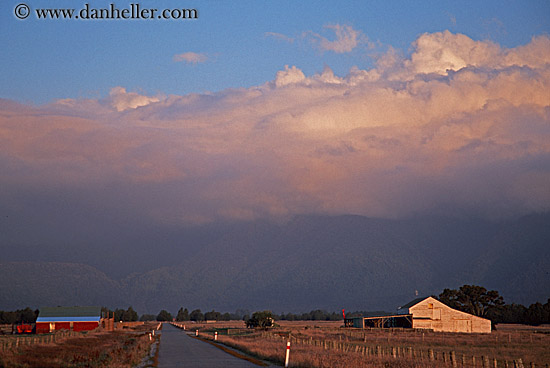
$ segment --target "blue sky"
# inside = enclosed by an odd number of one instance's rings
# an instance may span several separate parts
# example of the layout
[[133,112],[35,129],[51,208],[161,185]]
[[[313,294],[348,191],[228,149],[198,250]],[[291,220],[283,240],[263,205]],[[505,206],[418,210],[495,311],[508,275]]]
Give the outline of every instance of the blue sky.
[[[0,97],[17,101],[41,104],[64,98],[97,98],[108,95],[110,89],[117,86],[145,94],[184,94],[260,85],[274,79],[276,72],[288,65],[295,65],[308,76],[318,73],[327,65],[339,76],[345,76],[353,65],[365,70],[374,66],[372,56],[391,46],[406,54],[410,52],[411,44],[420,34],[448,30],[454,33],[462,33],[475,40],[489,40],[508,48],[528,43],[534,35],[547,34],[550,29],[550,1],[425,1],[421,2],[397,1],[250,1],[141,1],[141,7],[172,8],[196,8],[199,12],[199,19],[182,21],[178,20],[39,20],[33,15],[24,20],[15,19],[13,10],[20,1],[8,0],[0,3],[0,42],[3,51],[0,55]],[[345,53],[320,50],[312,41],[318,35],[334,41],[336,35],[328,25],[348,25],[358,31],[372,43]],[[83,7],[86,1],[26,0],[31,9],[43,7]],[[173,57],[188,52],[205,55],[206,61],[199,63],[176,62]],[[109,1],[90,1],[92,7],[108,7]],[[130,1],[115,1],[117,8],[127,7]],[[274,33],[289,38],[274,37]]]

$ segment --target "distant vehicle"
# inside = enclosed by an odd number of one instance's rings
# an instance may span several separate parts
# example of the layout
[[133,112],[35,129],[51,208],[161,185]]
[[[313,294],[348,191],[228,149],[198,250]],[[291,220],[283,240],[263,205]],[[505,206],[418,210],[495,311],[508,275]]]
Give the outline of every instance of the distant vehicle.
[[34,333],[34,324],[21,324],[16,326],[16,333],[19,334],[30,334]]

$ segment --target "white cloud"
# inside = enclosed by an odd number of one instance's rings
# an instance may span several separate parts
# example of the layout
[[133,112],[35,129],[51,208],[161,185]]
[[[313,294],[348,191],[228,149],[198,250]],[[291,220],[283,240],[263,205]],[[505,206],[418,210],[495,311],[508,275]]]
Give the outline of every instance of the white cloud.
[[305,76],[302,71],[294,66],[290,68],[286,64],[285,69],[276,73],[275,83],[276,87],[282,87],[291,84],[299,83],[305,81]]
[[184,53],[178,54],[173,56],[173,61],[178,62],[184,62],[194,64],[203,63],[207,61],[208,59],[207,55],[200,53],[190,52],[186,52]]
[[145,96],[134,92],[127,92],[125,88],[121,87],[115,87],[111,89],[108,100],[111,106],[113,107],[118,111],[122,111],[130,109],[134,109],[138,107],[145,106],[151,103],[158,102],[160,98],[156,97]]

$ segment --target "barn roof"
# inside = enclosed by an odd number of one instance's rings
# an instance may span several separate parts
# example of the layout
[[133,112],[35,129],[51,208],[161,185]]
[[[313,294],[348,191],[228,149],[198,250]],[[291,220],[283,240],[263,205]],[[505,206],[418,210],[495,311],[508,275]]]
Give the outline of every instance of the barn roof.
[[39,315],[36,322],[51,322],[74,321],[99,321],[101,317],[101,307],[91,306],[75,306],[71,307],[43,307],[39,309]]
[[402,306],[398,308],[398,310],[411,308],[413,306],[428,298],[429,297],[419,297],[421,298],[417,298]]

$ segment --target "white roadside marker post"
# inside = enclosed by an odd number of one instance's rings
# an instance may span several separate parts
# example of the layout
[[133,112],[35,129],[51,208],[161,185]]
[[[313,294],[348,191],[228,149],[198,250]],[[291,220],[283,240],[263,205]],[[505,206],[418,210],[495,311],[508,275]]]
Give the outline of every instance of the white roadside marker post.
[[286,351],[285,364],[285,368],[288,368],[289,366],[289,359],[290,345],[290,341],[288,341],[287,344]]
[[214,340],[217,341],[218,337],[218,332],[216,331],[214,336]]
[[199,332],[198,329],[196,329],[195,334],[195,336],[199,336]]

